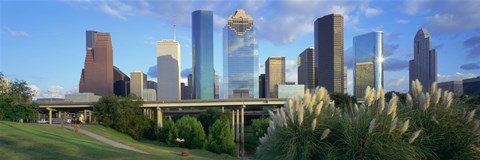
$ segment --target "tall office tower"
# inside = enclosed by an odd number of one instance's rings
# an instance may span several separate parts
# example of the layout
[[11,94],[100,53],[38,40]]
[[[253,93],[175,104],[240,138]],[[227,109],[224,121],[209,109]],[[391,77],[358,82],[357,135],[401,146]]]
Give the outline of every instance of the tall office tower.
[[423,86],[424,91],[430,91],[432,83],[437,81],[437,51],[432,48],[431,38],[429,33],[426,29],[422,28],[416,33],[414,40],[414,59],[409,61],[409,76],[410,74],[409,82],[411,91],[412,81],[418,79]]
[[190,74],[188,76],[188,87],[190,88],[189,91],[190,99],[194,98],[195,97],[194,94],[193,90],[194,86],[193,80],[193,76],[194,75]]
[[113,70],[114,76],[114,94],[118,96],[128,96],[130,93],[130,78],[118,68],[119,67],[114,66],[114,72]]
[[354,95],[357,99],[362,100],[365,95],[365,90],[368,86],[373,87],[377,90],[383,87],[383,81],[384,77],[383,72],[383,31],[377,31],[354,37],[353,42],[354,55],[355,59],[354,66]]
[[285,57],[269,57],[265,63],[265,80],[266,88],[265,92],[266,94],[266,98],[278,98],[278,85],[286,83],[285,82]]
[[130,94],[133,94],[139,97],[142,97],[143,99],[144,93],[144,89],[147,89],[147,75],[140,71],[132,71],[130,75]]
[[157,42],[157,69],[158,75],[157,81],[158,85],[157,90],[157,100],[181,100],[180,75],[180,44],[175,40],[162,40]]
[[256,39],[253,18],[246,14],[244,10],[239,9],[235,11],[235,13],[228,18],[228,22],[223,31],[223,72],[224,70],[223,79],[223,89],[222,96],[225,98],[258,98],[258,45]]
[[190,92],[191,87],[186,85],[186,84],[182,82],[181,85],[181,99],[183,100],[192,99]]
[[259,98],[266,98],[265,89],[265,74],[261,74],[259,77]]
[[298,66],[297,70],[297,74],[298,84],[303,84],[305,87],[305,89],[309,88],[311,92],[312,91],[316,88],[315,81],[315,75],[314,48],[310,47],[306,49],[298,56],[297,66]]
[[192,13],[192,67],[194,86],[195,99],[214,99],[214,83],[213,85],[215,75],[214,74],[213,59],[214,61],[213,52],[214,51],[213,44],[213,11],[198,10],[193,12]]
[[152,89],[154,89],[157,93],[157,86],[158,86],[157,82],[149,80],[147,82],[147,87],[145,88]]
[[220,97],[220,86],[219,77],[216,71],[215,71],[214,86],[214,99],[219,99]]
[[348,69],[346,65],[344,65],[344,92],[342,93],[348,93]]
[[316,85],[319,86],[325,87],[330,93],[334,92],[343,93],[344,85],[344,78],[343,80],[344,68],[344,19],[342,15],[338,14],[330,14],[317,19],[315,22],[314,33],[315,38],[314,42],[315,54],[315,65]]
[[114,86],[113,51],[110,34],[108,33],[103,33],[92,31],[86,31],[86,56],[84,64],[84,68],[82,71],[80,80],[79,85],[79,92],[90,92],[101,96],[112,95],[114,92]]

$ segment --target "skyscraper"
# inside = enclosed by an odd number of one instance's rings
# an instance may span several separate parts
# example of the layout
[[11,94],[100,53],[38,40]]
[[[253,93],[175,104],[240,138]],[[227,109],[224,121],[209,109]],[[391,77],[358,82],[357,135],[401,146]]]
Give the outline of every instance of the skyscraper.
[[130,94],[133,94],[139,97],[144,97],[144,89],[148,88],[147,87],[147,75],[140,71],[132,71],[130,75]]
[[214,80],[213,53],[213,13],[212,11],[199,10],[192,12],[192,63],[194,87],[195,97],[197,99],[214,99],[214,84],[212,83]]
[[149,80],[147,82],[147,87],[145,88],[151,89],[155,89],[153,90],[157,91],[157,86],[158,86],[157,82]]
[[181,85],[181,99],[184,100],[191,99],[191,94],[190,94],[191,92],[190,91],[191,87],[186,85],[184,85],[186,84],[182,82]]
[[157,69],[158,75],[157,81],[158,85],[157,92],[157,100],[181,100],[180,73],[180,44],[175,40],[162,40],[157,42]]
[[128,96],[130,93],[130,78],[119,69],[118,67],[114,66],[114,72],[113,70],[114,76],[114,94],[118,96]]
[[285,82],[285,57],[269,57],[265,63],[265,77],[266,91],[265,89],[266,98],[278,98],[278,85],[286,83]]
[[365,95],[365,90],[368,86],[373,87],[377,90],[384,87],[383,86],[383,33],[382,31],[377,31],[354,37],[353,41],[354,57],[355,62],[354,63],[354,94],[358,99],[362,100]]
[[110,35],[109,33],[103,33],[92,31],[86,31],[86,56],[84,64],[84,68],[82,71],[80,80],[79,85],[79,92],[90,92],[101,96],[112,95],[114,92],[114,85],[113,50]]
[[215,72],[214,87],[214,99],[219,99],[220,97],[220,86],[219,77],[216,71]]
[[255,34],[255,30],[252,17],[246,14],[244,10],[238,9],[233,15],[228,18],[228,22],[223,31],[223,67],[224,75],[223,73],[223,90],[222,94],[224,98],[258,98],[258,47]]
[[431,38],[429,33],[426,29],[422,28],[416,33],[414,40],[414,59],[409,61],[409,76],[410,74],[409,82],[410,90],[412,85],[412,81],[418,79],[423,86],[425,91],[430,91],[432,83],[437,81],[437,51],[434,49],[432,49],[432,45]]
[[306,49],[298,56],[297,69],[297,74],[298,84],[302,84],[311,91],[315,89],[316,85],[315,84],[315,75],[314,48],[310,47]]
[[259,98],[266,98],[265,91],[265,74],[261,74],[259,77]]
[[315,22],[314,34],[315,38],[314,44],[315,52],[315,65],[316,85],[325,87],[330,93],[334,92],[343,93],[344,85],[344,78],[343,80],[344,68],[344,19],[342,15],[338,14],[330,14],[317,19]]

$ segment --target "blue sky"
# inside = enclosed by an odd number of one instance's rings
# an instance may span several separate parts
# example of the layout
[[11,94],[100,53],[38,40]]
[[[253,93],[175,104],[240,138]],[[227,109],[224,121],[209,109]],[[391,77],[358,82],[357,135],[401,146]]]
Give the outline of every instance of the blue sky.
[[[156,52],[154,44],[157,40],[173,38],[172,26],[174,18],[177,25],[177,39],[181,45],[181,60],[182,78],[184,82],[191,66],[191,12],[200,9],[212,10],[214,14],[215,33],[214,38],[215,69],[222,76],[222,28],[226,23],[226,18],[237,9],[243,9],[254,18],[254,24],[257,29],[259,43],[260,73],[264,72],[263,64],[269,56],[285,56],[287,60],[287,81],[296,81],[296,61],[298,54],[308,47],[313,46],[313,26],[316,18],[332,13],[344,14],[345,20],[345,63],[351,66],[353,54],[351,47],[354,36],[378,30],[384,31],[385,73],[385,90],[408,91],[408,60],[413,57],[413,38],[419,28],[424,27],[431,33],[433,46],[438,49],[438,81],[458,80],[480,75],[480,7],[480,1],[470,0],[455,1],[451,0],[363,1],[275,1],[271,0],[213,1],[165,1],[127,1],[105,0],[39,1],[24,1],[2,0],[0,4],[0,53],[0,70],[10,79],[24,79],[38,92],[37,97],[62,97],[66,93],[78,92],[78,84],[85,56],[85,30],[93,30],[111,33],[114,51],[114,64],[127,74],[137,69],[149,74],[150,80],[157,80],[151,69],[156,65]],[[350,94],[352,89],[352,72],[350,67],[348,77]]]

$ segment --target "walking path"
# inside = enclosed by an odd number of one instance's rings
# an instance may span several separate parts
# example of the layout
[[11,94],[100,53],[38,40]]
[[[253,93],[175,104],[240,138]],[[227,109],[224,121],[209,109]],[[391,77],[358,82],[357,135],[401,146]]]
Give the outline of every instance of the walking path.
[[[150,154],[148,153],[135,148],[128,146],[112,140],[106,138],[97,134],[87,131],[88,130],[79,129],[79,132],[97,140],[107,144],[115,147],[124,149],[140,153],[145,154]],[[65,126],[68,128],[73,130],[73,127],[71,126]]]

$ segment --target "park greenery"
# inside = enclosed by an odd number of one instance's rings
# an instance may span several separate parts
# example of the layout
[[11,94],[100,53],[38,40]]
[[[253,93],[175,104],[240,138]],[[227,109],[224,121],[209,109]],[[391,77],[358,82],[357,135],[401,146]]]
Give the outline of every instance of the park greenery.
[[311,95],[308,91],[302,99],[298,98],[290,99],[284,107],[270,112],[271,120],[266,134],[260,138],[261,144],[257,149],[257,159],[264,159],[480,159],[480,142],[479,129],[480,121],[475,118],[475,110],[468,110],[464,104],[453,98],[453,93],[437,88],[436,83],[432,84],[432,91],[423,92],[423,86],[417,81],[413,81],[412,94],[406,94],[406,100],[402,102],[396,94],[392,93],[391,100],[387,103],[383,88],[378,91],[369,87],[365,90],[365,103],[359,106],[354,105],[354,112],[347,112],[335,106],[326,90],[318,87]]
[[35,122],[38,118],[38,104],[31,102],[32,98],[34,95],[33,91],[29,88],[27,83],[22,80],[16,80],[12,82],[4,80],[3,73],[0,72],[0,120],[30,122]]

